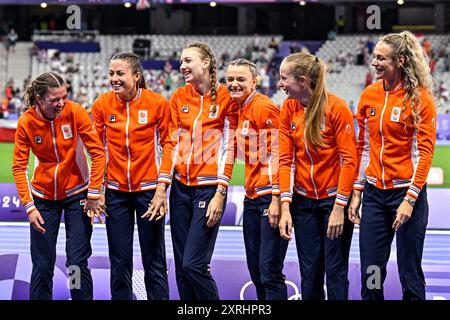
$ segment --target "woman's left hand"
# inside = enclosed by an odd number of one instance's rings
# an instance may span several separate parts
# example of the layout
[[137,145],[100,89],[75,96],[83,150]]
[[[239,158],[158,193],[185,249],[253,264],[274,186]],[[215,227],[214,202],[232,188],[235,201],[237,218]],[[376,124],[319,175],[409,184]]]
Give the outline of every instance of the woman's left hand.
[[269,220],[270,226],[274,229],[278,227],[279,222],[280,218],[280,210],[281,212],[280,205],[280,197],[278,196],[272,196],[272,200],[268,210],[269,212]]
[[95,200],[89,199],[87,199],[84,207],[84,211],[91,219],[91,224],[95,223],[94,222],[94,217],[98,217],[102,224],[105,224],[105,220],[102,217],[102,213],[106,219],[107,215],[108,216],[106,212],[106,204],[105,206],[104,200],[100,199]]
[[403,200],[397,210],[396,218],[392,226],[396,231],[400,230],[398,229],[411,218],[413,210],[413,208],[408,202],[404,201]]
[[207,223],[206,223],[208,227],[212,227],[219,222],[222,216],[224,200],[225,196],[220,193],[221,192],[216,192],[214,196],[210,202],[207,209],[206,217],[208,218]]
[[327,237],[332,240],[338,238],[343,233],[344,221],[344,207],[340,205],[336,204],[334,204],[333,209],[330,215],[328,225],[327,233]]

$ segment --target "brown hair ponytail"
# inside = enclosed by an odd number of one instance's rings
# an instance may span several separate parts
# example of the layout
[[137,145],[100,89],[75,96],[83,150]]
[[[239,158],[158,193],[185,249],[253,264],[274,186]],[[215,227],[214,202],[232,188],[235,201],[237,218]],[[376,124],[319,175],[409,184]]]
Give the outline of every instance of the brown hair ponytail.
[[308,53],[301,52],[288,55],[283,62],[290,64],[290,67],[296,79],[300,79],[303,76],[309,79],[312,92],[312,94],[306,107],[304,116],[305,134],[305,138],[308,144],[315,146],[326,147],[320,131],[325,115],[325,109],[327,104],[326,87],[326,81],[325,77],[326,71],[326,66],[322,59]]

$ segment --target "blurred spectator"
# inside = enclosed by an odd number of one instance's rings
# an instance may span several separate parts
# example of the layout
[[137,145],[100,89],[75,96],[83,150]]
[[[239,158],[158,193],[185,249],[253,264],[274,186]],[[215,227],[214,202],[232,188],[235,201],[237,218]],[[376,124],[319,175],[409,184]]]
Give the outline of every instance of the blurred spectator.
[[343,16],[341,14],[336,21],[336,23],[337,33],[340,34],[344,33],[345,24],[345,20]]
[[1,110],[1,116],[0,118],[7,119],[9,118],[9,99],[5,97],[2,101]]
[[166,74],[170,74],[172,72],[173,68],[173,67],[170,61],[166,61],[163,69]]
[[291,41],[289,48],[291,54],[293,53],[300,52],[302,49],[301,45],[299,45],[301,44],[295,41]]
[[48,29],[48,24],[46,20],[42,20],[40,23],[40,30],[43,31],[47,31]]
[[340,69],[336,68],[336,66],[332,59],[330,58],[327,62],[327,71],[330,73],[340,73]]
[[48,25],[49,30],[56,30],[57,28],[57,26],[56,21],[54,17],[52,17],[49,22]]
[[426,38],[424,38],[422,44],[422,46],[425,52],[428,56],[430,55],[431,47],[430,41]]
[[10,111],[13,112],[17,113],[19,117],[24,111],[23,104],[21,99],[19,93],[16,93],[10,102]]
[[333,29],[331,29],[327,34],[327,39],[331,41],[334,41],[335,40],[337,35],[335,30]]
[[14,28],[11,28],[7,36],[8,50],[13,53],[15,52],[15,49],[16,43],[18,39],[18,35],[15,30]]
[[347,63],[347,55],[344,51],[340,50],[339,51],[336,58],[337,58],[337,61],[341,67],[345,67]]
[[276,39],[274,38],[276,37],[272,37],[269,43],[269,48],[270,48],[274,49],[277,54],[279,50],[279,45]]
[[253,51],[260,51],[262,46],[262,40],[260,36],[259,36],[256,32],[253,37]]
[[371,55],[373,51],[374,45],[374,43],[371,37],[369,37],[366,43],[366,45],[365,45],[368,50],[368,54],[370,54]]
[[3,21],[0,21],[0,42],[4,40],[2,39],[6,39],[8,27],[7,29],[7,23]]
[[432,56],[431,55],[429,62],[430,70],[431,74],[434,74],[434,72],[436,68],[437,60]]
[[269,96],[270,90],[270,80],[269,76],[267,72],[267,66],[262,66],[259,71],[259,75],[261,83],[261,89],[262,93],[268,96]]

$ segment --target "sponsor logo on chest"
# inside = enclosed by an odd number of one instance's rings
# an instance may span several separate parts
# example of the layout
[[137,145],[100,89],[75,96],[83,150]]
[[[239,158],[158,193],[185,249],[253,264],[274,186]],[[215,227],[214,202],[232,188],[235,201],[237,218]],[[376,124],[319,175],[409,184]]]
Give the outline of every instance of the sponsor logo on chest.
[[242,135],[246,135],[248,134],[249,124],[249,120],[245,120],[243,123],[242,127],[241,132]]
[[138,113],[138,123],[141,124],[147,124],[148,122],[148,111],[146,110],[139,110]]
[[35,136],[34,139],[35,143],[38,144],[42,144],[42,137],[40,136]]
[[393,107],[392,111],[391,112],[390,120],[394,122],[399,122],[400,118],[401,111],[401,107]]
[[71,129],[70,124],[63,124],[61,127],[64,139],[69,139],[73,138],[73,134]]
[[183,107],[182,105],[181,112],[184,113],[188,113],[189,111],[189,106],[188,105],[184,105]]
[[109,117],[109,122],[111,123],[115,123],[116,121],[116,115],[114,114],[110,114]]

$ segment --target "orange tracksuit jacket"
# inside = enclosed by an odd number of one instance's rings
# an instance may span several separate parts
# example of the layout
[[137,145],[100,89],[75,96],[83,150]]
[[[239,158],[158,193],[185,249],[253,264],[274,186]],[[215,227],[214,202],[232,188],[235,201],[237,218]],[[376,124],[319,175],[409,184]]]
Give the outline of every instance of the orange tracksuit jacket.
[[92,113],[98,134],[103,141],[107,151],[107,159],[106,188],[120,191],[131,192],[155,189],[161,160],[162,150],[167,138],[169,116],[168,101],[163,96],[148,89],[139,89],[135,97],[129,102],[124,101],[112,91],[102,95],[95,101],[92,107]]
[[315,199],[321,199],[336,196],[335,204],[346,206],[352,191],[353,182],[356,171],[357,156],[356,151],[356,141],[352,114],[346,103],[338,97],[332,94],[327,94],[328,103],[325,112],[325,120],[321,127],[322,136],[326,147],[312,147],[307,144],[304,138],[304,131],[303,118],[305,109],[297,100],[291,99],[286,100],[281,110],[280,119],[280,178],[281,202],[292,202],[292,191],[301,195]]
[[245,183],[246,197],[252,199],[267,194],[280,195],[279,187],[278,168],[279,164],[278,151],[278,147],[279,139],[278,135],[279,123],[279,108],[266,96],[255,91],[245,101],[242,108],[239,113],[239,121],[237,133],[238,158],[243,158],[245,161]]
[[359,132],[357,148],[358,156],[358,168],[354,188],[358,190],[363,190],[366,181],[379,189],[408,188],[407,194],[415,200],[425,184],[432,161],[436,135],[436,110],[433,97],[425,90],[420,90],[421,105],[419,111],[420,119],[415,129],[413,122],[413,116],[410,103],[407,103],[406,109],[402,111],[405,92],[402,82],[389,92],[384,89],[382,80],[367,87],[362,93],[359,104],[357,116],[359,128]]
[[[61,200],[79,193],[88,188],[88,199],[99,199],[105,164],[105,154],[101,143],[91,119],[88,114],[80,105],[68,100],[60,116],[51,121],[45,119],[39,108],[33,106],[19,118],[15,138],[12,170],[20,198],[28,214],[35,208],[32,195],[49,200]],[[29,184],[27,173],[30,148],[35,156],[34,176]],[[84,147],[85,145],[92,159],[92,169],[90,174]]]
[[232,174],[235,154],[235,133],[238,123],[238,105],[231,98],[224,85],[219,85],[217,90],[216,113],[211,112],[212,102],[210,92],[204,96],[200,95],[194,88],[191,83],[176,90],[170,100],[170,107],[171,117],[169,135],[169,141],[164,148],[164,160],[161,166],[158,182],[171,183],[173,174],[176,179],[187,186],[214,185],[220,184],[227,187]]

